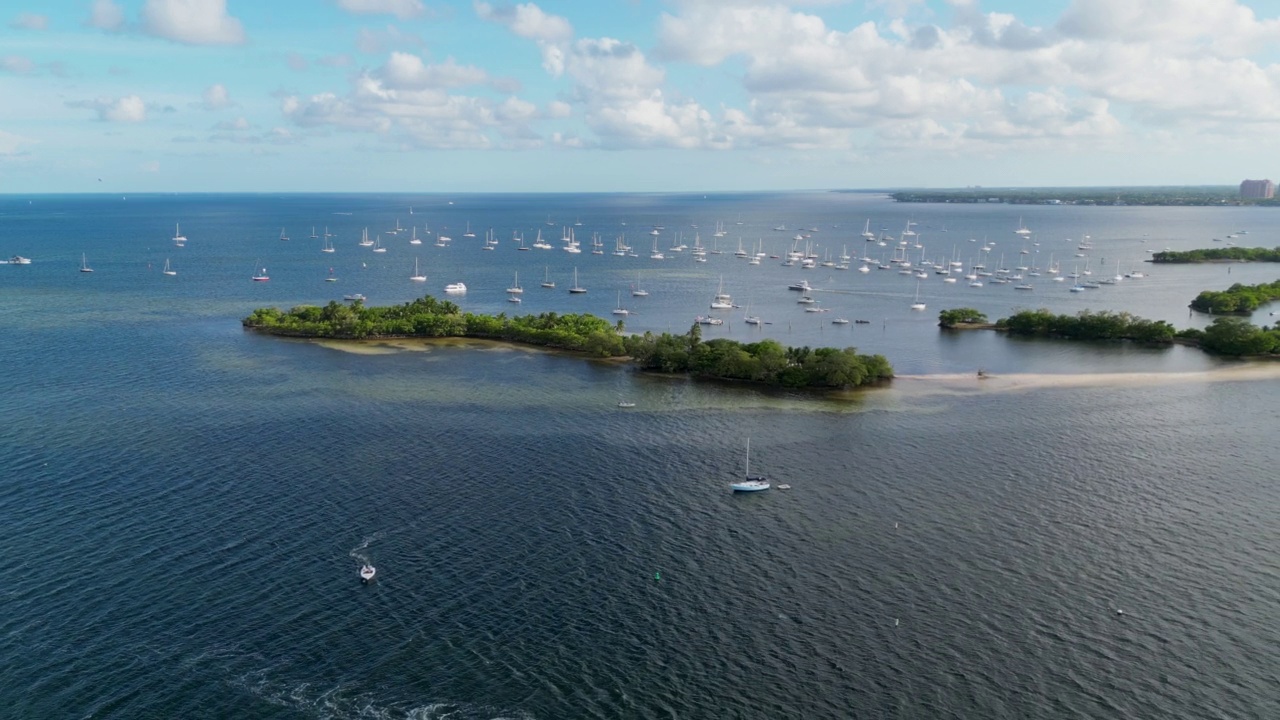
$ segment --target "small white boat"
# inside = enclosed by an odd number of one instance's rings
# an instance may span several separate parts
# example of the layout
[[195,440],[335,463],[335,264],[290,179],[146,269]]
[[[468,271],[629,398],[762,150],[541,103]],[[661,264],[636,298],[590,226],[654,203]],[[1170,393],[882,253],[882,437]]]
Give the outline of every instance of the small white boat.
[[574,271],[574,284],[567,290],[571,294],[583,294],[587,292],[586,288],[579,286],[578,281],[577,269],[575,266]]
[[171,268],[170,260],[166,259],[162,274],[169,276],[176,276],[177,272]]
[[289,239],[286,233],[284,228],[282,227],[279,238],[282,241],[288,241]]
[[373,580],[376,574],[376,568],[366,563],[359,569],[359,575],[363,584],[366,584]]
[[851,322],[846,318],[838,317],[832,320],[832,324],[842,325],[846,325]]
[[555,282],[549,279],[549,268],[544,266],[544,280],[541,284],[541,287],[546,288],[555,288]]
[[175,226],[175,234],[173,238],[174,244],[180,247],[184,245],[187,240],[185,236],[181,234],[180,229],[180,224],[176,223]]
[[418,258],[415,257],[415,263],[414,274],[410,278],[411,281],[420,282],[426,282],[426,276],[419,271],[419,267]]
[[31,259],[18,255],[16,255],[9,259],[9,264],[26,265],[31,264]]
[[[82,263],[79,270],[82,273],[92,273],[93,269],[87,265],[87,255],[82,252]],[[166,262],[166,268],[167,266],[167,260]]]
[[519,295],[523,293],[523,289],[520,285],[518,279],[518,270],[515,274],[514,282],[512,287],[507,288],[507,292],[512,295]]
[[616,405],[620,408],[632,408],[636,407],[636,403],[632,402],[622,401]]
[[362,294],[358,293],[353,293],[344,295],[344,300],[349,301],[362,301],[366,300],[366,296]]
[[253,275],[251,279],[256,282],[264,282],[270,279],[268,275],[265,267],[263,267]]
[[704,316],[700,315],[695,318],[695,321],[699,324],[716,326],[723,325],[723,319],[712,316]]
[[771,485],[769,481],[763,476],[751,476],[749,470],[749,439],[748,437],[746,452],[746,462],[744,475],[742,479],[732,482],[730,486],[733,492],[756,492],[769,489]]
[[446,285],[444,291],[450,294],[465,294],[467,291],[466,283],[459,282]]

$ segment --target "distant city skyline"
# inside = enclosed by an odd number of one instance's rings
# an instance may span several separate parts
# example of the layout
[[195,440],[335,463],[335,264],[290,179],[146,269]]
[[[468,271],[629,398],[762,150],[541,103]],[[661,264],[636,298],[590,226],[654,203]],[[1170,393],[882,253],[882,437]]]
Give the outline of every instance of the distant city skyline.
[[1238,185],[1243,178],[1275,177],[1280,138],[1280,4],[1258,0],[800,0],[647,0],[508,3],[476,0],[87,0],[54,4],[14,0],[0,18],[0,193],[73,192],[421,192],[722,191],[897,187],[1165,185]]

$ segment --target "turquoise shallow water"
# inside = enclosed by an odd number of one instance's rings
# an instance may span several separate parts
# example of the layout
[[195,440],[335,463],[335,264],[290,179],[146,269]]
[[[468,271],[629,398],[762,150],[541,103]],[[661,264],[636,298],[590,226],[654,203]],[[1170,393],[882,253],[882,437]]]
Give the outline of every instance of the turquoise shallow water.
[[[30,208],[4,201],[5,253],[33,256],[32,266],[0,268],[5,293],[0,493],[3,603],[0,697],[17,717],[540,718],[599,717],[1275,717],[1280,711],[1274,680],[1278,644],[1275,381],[1058,381],[1076,371],[1213,371],[1221,365],[1192,352],[1012,343],[988,333],[946,337],[900,305],[897,275],[864,289],[882,323],[853,338],[862,350],[885,353],[901,373],[967,375],[977,364],[1041,381],[1044,386],[913,379],[841,402],[636,375],[615,365],[507,348],[422,348],[370,354],[244,334],[237,319],[261,303],[318,302],[349,288],[355,260],[330,289],[322,254],[302,250],[302,223],[337,204],[352,208],[348,223],[390,228],[410,198],[36,198]],[[833,212],[830,196],[719,198],[718,214],[701,214],[701,198],[596,196],[454,199],[536,228],[547,216],[628,217],[629,226],[664,216],[795,225],[861,225],[860,215]],[[1099,239],[1181,229],[1158,242],[1198,246],[1198,228],[1244,228],[1262,238],[1274,221],[1221,209],[1009,208],[962,209],[974,225],[1050,227],[1079,212]],[[675,324],[725,274],[789,314],[795,299],[726,258],[710,270],[643,268],[654,304],[627,322],[639,328]],[[428,285],[467,276],[470,307],[509,310],[500,289],[517,267],[532,296],[537,274],[515,250],[464,249],[457,238],[450,257],[435,255]],[[1212,285],[1222,268],[1156,269],[1148,286],[1117,286],[1123,309],[1183,322],[1188,289]],[[400,302],[418,291],[390,258],[361,284],[372,301]],[[726,492],[751,437],[752,468],[794,488],[738,498]],[[941,225],[943,207],[898,207],[834,196]],[[623,284],[639,269],[579,256],[579,264]],[[795,323],[789,337],[816,344],[834,331]],[[438,201],[430,222],[461,226],[467,217]],[[379,567],[378,583],[361,587],[354,571],[366,559]],[[257,254],[273,273],[265,288],[248,280]],[[191,240],[179,251],[167,243],[175,216]],[[780,281],[792,271],[775,265],[752,268]],[[169,279],[155,271],[168,255],[181,273]],[[617,293],[588,294],[606,313]],[[1267,268],[1234,268],[1232,277],[1265,276]],[[970,220],[946,214],[949,235]],[[84,251],[97,272],[75,272]],[[560,292],[545,307],[574,308]],[[416,218],[433,200],[413,197]],[[765,330],[788,340],[780,321]]]

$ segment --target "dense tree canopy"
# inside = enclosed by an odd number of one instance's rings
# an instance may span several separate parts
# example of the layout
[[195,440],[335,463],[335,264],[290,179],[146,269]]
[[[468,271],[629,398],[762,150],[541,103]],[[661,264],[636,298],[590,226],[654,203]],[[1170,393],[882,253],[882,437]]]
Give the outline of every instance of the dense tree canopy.
[[467,337],[496,339],[580,351],[599,357],[631,356],[640,368],[665,372],[685,372],[700,377],[730,379],[790,387],[849,388],[893,378],[892,368],[882,355],[859,355],[854,348],[788,348],[770,339],[745,345],[725,338],[702,342],[700,326],[696,324],[684,335],[665,334],[622,337],[622,323],[615,324],[588,314],[559,315],[553,312],[509,318],[502,314],[495,316],[464,313],[454,304],[427,296],[402,305],[387,307],[366,307],[360,300],[349,305],[333,302],[325,306],[298,306],[287,312],[274,308],[259,308],[242,321],[245,327],[272,334],[300,337],[355,339],[382,337]]
[[988,318],[984,313],[972,308],[957,308],[941,311],[939,315],[939,326],[945,328],[952,328],[959,324],[983,324],[988,322]]
[[1258,247],[1251,248],[1241,247],[1221,247],[1183,251],[1162,251],[1153,253],[1152,258],[1153,263],[1198,263],[1220,261],[1262,262],[1280,262],[1280,247],[1270,249]]
[[1280,327],[1259,327],[1242,318],[1221,317],[1215,320],[1200,336],[1200,346],[1208,352],[1222,355],[1237,356],[1248,356],[1280,353]]
[[1076,315],[1055,315],[1046,309],[1024,311],[996,321],[996,326],[1013,334],[1093,340],[1114,340],[1121,339],[1152,343],[1171,343],[1176,329],[1167,322],[1146,320],[1124,312],[1103,312],[1082,311]]
[[1250,313],[1263,304],[1280,298],[1280,280],[1272,283],[1248,286],[1236,283],[1225,291],[1203,291],[1192,301],[1190,306],[1197,311],[1217,314]]

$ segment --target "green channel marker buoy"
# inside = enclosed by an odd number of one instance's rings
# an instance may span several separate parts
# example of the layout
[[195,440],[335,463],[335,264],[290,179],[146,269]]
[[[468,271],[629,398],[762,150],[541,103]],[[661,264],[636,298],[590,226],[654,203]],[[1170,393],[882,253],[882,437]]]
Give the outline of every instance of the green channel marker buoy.
[[660,572],[655,572],[654,579],[655,581],[659,581],[661,580],[661,576]]

